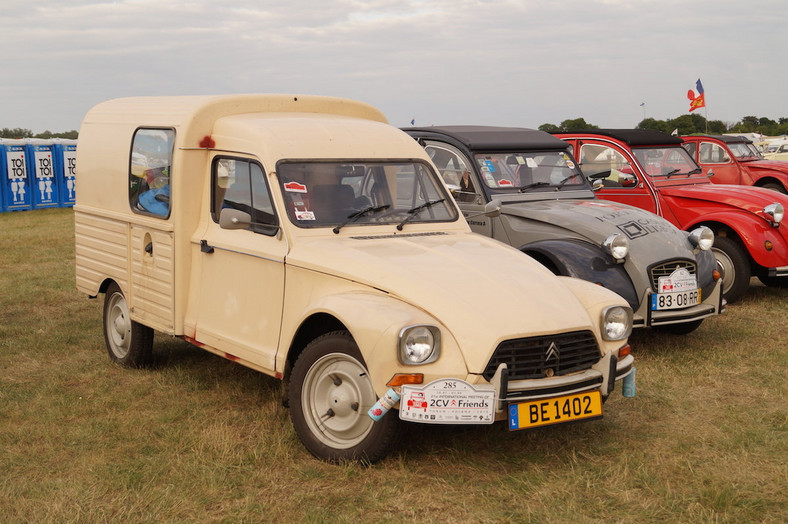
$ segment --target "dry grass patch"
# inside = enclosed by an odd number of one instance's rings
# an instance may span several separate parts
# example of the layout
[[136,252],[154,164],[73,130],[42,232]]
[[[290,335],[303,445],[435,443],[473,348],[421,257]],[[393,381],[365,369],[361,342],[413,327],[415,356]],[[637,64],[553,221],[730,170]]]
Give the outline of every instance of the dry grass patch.
[[353,464],[333,466],[315,460],[302,448],[282,407],[279,382],[199,350],[179,340],[156,335],[154,369],[129,371],[109,363],[101,334],[101,302],[88,300],[73,288],[73,212],[61,209],[0,214],[0,318],[0,522],[21,522],[403,522],[783,522],[788,508],[788,410],[786,396],[788,291],[757,286],[721,318],[707,320],[694,335],[680,338],[642,330],[631,337],[638,367],[638,396],[628,400],[615,393],[600,421],[512,434],[500,425],[477,427],[406,426],[400,448],[382,463],[370,469]]

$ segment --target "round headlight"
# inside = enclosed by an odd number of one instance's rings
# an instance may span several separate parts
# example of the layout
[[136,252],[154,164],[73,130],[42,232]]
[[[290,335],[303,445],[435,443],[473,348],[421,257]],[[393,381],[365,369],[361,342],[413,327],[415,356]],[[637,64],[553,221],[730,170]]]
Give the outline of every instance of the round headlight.
[[710,228],[703,226],[695,229],[689,234],[689,239],[693,246],[703,250],[708,250],[713,246],[714,238],[714,233]]
[[613,306],[605,309],[603,313],[603,338],[607,340],[623,340],[631,334],[633,313],[630,308],[622,306]]
[[628,255],[628,239],[622,234],[614,234],[605,239],[602,245],[605,250],[614,258],[617,260],[622,260]]
[[417,326],[411,326],[403,329],[400,335],[399,350],[400,361],[404,364],[413,365],[428,363],[437,359],[439,353],[440,341],[440,332],[436,327],[432,326],[419,325]]
[[774,203],[767,206],[763,209],[763,212],[771,217],[772,221],[776,224],[780,224],[784,216],[784,206],[779,203]]

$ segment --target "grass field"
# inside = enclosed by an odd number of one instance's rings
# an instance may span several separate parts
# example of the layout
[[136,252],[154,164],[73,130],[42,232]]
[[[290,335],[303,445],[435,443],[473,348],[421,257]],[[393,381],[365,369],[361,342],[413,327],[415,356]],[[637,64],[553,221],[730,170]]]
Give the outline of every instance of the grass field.
[[788,291],[754,285],[745,299],[689,336],[675,337],[642,330],[630,338],[637,361],[637,397],[625,400],[617,389],[601,421],[510,434],[502,425],[471,427],[408,426],[401,447],[377,466],[329,465],[316,460],[301,446],[280,403],[278,381],[209,354],[176,339],[157,335],[154,347],[158,365],[148,370],[129,370],[109,363],[101,331],[101,300],[91,300],[74,290],[73,213],[69,209],[0,213],[0,522],[603,522],[785,522],[788,518],[788,323]]

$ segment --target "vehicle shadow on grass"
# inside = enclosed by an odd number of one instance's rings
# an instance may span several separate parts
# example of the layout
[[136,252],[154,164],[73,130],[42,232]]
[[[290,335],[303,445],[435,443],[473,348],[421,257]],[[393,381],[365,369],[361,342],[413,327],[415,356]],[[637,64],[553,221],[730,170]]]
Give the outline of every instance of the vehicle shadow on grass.
[[505,420],[489,425],[429,425],[403,422],[400,442],[394,453],[405,460],[422,463],[427,462],[461,461],[469,467],[500,468],[507,469],[525,464],[535,465],[571,463],[577,454],[600,453],[599,441],[612,438],[616,431],[614,422],[603,419],[517,431],[509,431]]

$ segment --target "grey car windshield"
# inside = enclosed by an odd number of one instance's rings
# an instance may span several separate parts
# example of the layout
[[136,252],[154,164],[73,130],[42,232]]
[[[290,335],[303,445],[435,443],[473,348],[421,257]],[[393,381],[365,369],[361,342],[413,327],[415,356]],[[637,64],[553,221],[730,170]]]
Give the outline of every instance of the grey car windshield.
[[459,219],[456,209],[451,203],[450,197],[432,169],[426,164],[410,161],[388,162],[355,161],[351,162],[310,161],[306,162],[284,162],[279,164],[277,171],[289,218],[297,226],[305,228],[335,226],[346,227],[374,224],[400,224],[406,219],[409,224],[452,221]]
[[586,186],[587,182],[571,156],[564,151],[548,151],[544,152],[494,153],[476,154],[475,158],[482,178],[486,186],[491,189],[506,190],[526,190],[544,188],[556,188],[570,186]]

